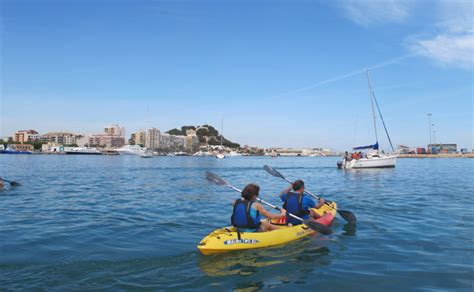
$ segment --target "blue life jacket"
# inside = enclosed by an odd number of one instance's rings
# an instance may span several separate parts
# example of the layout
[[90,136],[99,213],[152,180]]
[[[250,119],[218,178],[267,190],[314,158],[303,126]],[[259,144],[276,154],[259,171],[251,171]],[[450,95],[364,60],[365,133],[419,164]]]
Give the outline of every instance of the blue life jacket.
[[231,222],[233,226],[239,229],[256,229],[261,225],[260,219],[260,215],[258,211],[256,211],[256,217],[251,216],[251,209],[253,202],[247,201],[248,200],[237,199],[234,204],[233,212],[231,218]]
[[[286,198],[284,202],[283,207],[287,212],[295,215],[299,217],[303,217],[309,214],[309,212],[303,208],[302,203],[303,194],[300,194],[291,192],[286,194]],[[301,224],[301,222],[294,219],[288,215],[287,216],[287,222],[294,224]]]

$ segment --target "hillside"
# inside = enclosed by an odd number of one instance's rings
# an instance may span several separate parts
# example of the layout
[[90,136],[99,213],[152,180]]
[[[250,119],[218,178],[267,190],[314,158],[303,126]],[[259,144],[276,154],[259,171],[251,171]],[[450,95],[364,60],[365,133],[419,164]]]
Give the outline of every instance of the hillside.
[[[221,141],[221,136],[219,132],[213,126],[209,125],[204,125],[200,126],[183,126],[179,129],[175,128],[165,132],[172,135],[181,135],[186,136],[186,130],[192,130],[196,131],[196,135],[197,135],[201,144],[208,145],[220,145]],[[231,141],[223,137],[223,145],[230,148],[240,148],[239,144]]]

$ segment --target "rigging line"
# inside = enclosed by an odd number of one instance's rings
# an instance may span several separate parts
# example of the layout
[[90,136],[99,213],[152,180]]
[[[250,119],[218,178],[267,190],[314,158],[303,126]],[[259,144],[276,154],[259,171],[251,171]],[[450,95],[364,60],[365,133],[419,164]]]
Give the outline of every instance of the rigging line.
[[[385,131],[391,147],[392,151],[395,152],[392,142],[390,137],[386,126],[377,101],[374,93],[371,87],[370,86],[370,90],[373,98],[373,101],[375,101],[375,104],[377,108],[379,115],[383,124],[384,128]],[[375,120],[375,115],[374,118]]]
[[372,88],[369,74],[369,70],[367,69],[366,71],[368,83],[369,89],[369,96],[371,101],[371,105],[373,118],[374,127],[375,131],[376,142],[378,145],[378,137],[377,132],[376,119],[374,107],[374,101],[372,97],[373,93],[373,92]]
[[414,54],[405,54],[379,63],[368,67],[363,69],[355,70],[351,72],[341,75],[322,81],[303,87],[286,92],[278,94],[272,97],[275,98],[291,95],[311,89],[315,88],[331,83],[352,77],[361,74],[365,73],[366,70],[372,70],[381,68],[397,63],[406,59],[414,56]]

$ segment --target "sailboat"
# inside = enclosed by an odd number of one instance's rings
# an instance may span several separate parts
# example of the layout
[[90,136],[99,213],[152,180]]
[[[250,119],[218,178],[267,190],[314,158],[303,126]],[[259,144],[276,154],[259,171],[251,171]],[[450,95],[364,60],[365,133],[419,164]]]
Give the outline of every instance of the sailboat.
[[225,155],[223,151],[223,118],[222,116],[221,125],[221,136],[220,134],[221,142],[221,146],[219,152],[216,156],[217,159],[224,159],[225,157]]
[[343,160],[337,162],[337,168],[351,169],[374,168],[391,168],[395,167],[397,156],[396,154],[392,153],[385,154],[383,151],[379,151],[379,145],[377,131],[377,127],[375,111],[375,107],[376,107],[383,125],[386,134],[392,150],[394,153],[394,150],[388,131],[382,116],[379,106],[372,88],[369,72],[370,71],[366,70],[369,90],[369,94],[371,101],[372,114],[375,133],[375,138],[376,142],[372,145],[362,146],[352,148],[356,151],[361,150],[367,150],[368,153],[364,154],[361,158],[358,154],[351,156],[346,153],[346,154]]

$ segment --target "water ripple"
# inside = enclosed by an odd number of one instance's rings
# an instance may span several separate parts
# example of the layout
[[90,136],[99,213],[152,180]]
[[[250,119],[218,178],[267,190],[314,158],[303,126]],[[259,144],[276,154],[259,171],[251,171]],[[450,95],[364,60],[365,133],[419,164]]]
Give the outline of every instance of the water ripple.
[[[471,291],[474,277],[473,262],[474,215],[472,211],[474,187],[473,181],[465,178],[474,177],[474,159],[399,159],[397,168],[385,170],[343,171],[335,169],[336,158],[289,158],[245,157],[222,160],[203,157],[162,157],[151,159],[132,157],[14,156],[2,155],[0,159],[0,176],[22,182],[24,186],[6,189],[0,195],[0,289],[11,290],[230,290],[286,289],[309,290],[316,287],[322,290],[460,290]],[[207,184],[202,175],[207,170],[215,171],[240,188],[253,181],[261,185],[261,197],[275,204],[281,204],[277,195],[287,183],[270,176],[261,169],[264,164],[272,164],[291,179],[304,178],[308,189],[328,199],[337,201],[340,208],[353,211],[358,217],[358,224],[348,224],[339,217],[333,224],[334,233],[328,237],[311,236],[303,240],[272,248],[201,257],[195,246],[204,235],[219,227],[229,224],[231,203],[240,195],[231,190]]]

